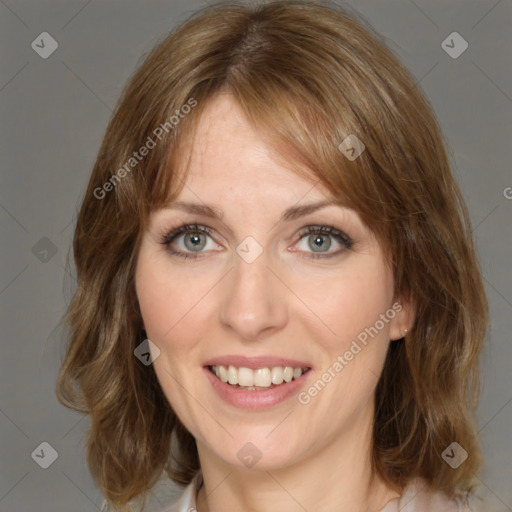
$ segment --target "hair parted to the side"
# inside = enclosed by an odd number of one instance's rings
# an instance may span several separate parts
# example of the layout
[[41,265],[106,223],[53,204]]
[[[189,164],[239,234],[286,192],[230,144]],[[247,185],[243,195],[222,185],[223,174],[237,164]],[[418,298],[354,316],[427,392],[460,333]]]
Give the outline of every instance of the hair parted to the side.
[[[415,324],[403,341],[392,342],[377,390],[373,442],[373,468],[391,485],[403,487],[411,477],[422,476],[432,487],[451,494],[472,489],[482,459],[474,426],[479,387],[479,360],[487,323],[487,303],[472,239],[468,213],[452,173],[441,133],[430,106],[406,69],[365,24],[343,9],[326,3],[293,0],[251,4],[229,2],[208,6],[193,14],[152,50],[126,87],[106,131],[78,217],[73,246],[78,285],[64,318],[69,331],[69,342],[57,384],[57,396],[64,405],[89,414],[92,420],[87,439],[87,460],[92,475],[108,502],[120,511],[133,510],[131,501],[145,496],[164,471],[178,484],[188,484],[200,466],[195,441],[168,405],[152,367],[143,365],[134,355],[134,349],[145,339],[135,291],[134,276],[140,240],[152,212],[178,193],[183,186],[190,141],[205,105],[219,92],[231,92],[259,132],[293,169],[315,178],[357,212],[379,240],[393,270],[396,295],[412,299],[418,309]],[[98,191],[150,137],[157,144],[99,199]],[[455,470],[445,463],[440,453],[455,440],[470,454],[467,460]],[[337,147],[351,133],[365,143],[365,151],[352,162]],[[155,138],[155,130],[191,99],[198,103],[174,126]]]

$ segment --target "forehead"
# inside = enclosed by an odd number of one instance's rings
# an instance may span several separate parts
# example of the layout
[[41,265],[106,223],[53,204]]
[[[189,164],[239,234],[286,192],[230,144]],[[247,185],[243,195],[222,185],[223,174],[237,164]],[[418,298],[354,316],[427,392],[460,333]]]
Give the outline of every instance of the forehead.
[[302,174],[297,173],[297,164],[285,159],[276,153],[249,121],[241,108],[231,94],[223,93],[210,100],[199,119],[192,139],[184,176],[185,186],[178,197],[190,197],[203,194],[210,196],[215,195],[228,200],[238,195],[245,197],[264,195],[266,199],[281,200],[286,197],[296,201],[307,195],[309,199],[323,199],[333,197],[312,171],[301,168]]

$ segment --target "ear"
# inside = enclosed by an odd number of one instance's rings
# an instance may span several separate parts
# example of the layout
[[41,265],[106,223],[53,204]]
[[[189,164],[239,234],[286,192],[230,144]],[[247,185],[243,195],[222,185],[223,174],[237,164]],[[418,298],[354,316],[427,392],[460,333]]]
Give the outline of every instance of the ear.
[[390,328],[389,332],[390,340],[394,341],[405,337],[407,333],[411,331],[414,325],[417,313],[417,304],[411,297],[405,294],[402,294],[395,299],[391,309],[395,311],[395,315],[390,322]]

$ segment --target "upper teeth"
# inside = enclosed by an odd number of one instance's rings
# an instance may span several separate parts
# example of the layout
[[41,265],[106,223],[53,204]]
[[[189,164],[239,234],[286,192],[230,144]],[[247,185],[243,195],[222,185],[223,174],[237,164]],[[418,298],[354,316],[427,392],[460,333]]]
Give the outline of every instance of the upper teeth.
[[259,368],[255,370],[244,367],[237,368],[231,365],[226,368],[223,364],[216,366],[211,366],[212,370],[219,379],[232,385],[237,385],[247,387],[257,386],[258,387],[269,387],[272,385],[278,385],[284,382],[289,382],[293,379],[299,378],[306,370],[302,368],[285,367]]

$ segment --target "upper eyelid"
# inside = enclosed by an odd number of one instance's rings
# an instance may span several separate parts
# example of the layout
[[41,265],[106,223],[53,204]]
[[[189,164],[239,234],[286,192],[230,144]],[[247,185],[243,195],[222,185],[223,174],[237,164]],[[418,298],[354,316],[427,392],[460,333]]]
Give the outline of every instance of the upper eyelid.
[[[354,239],[346,232],[329,223],[313,223],[306,225],[299,229],[297,234],[299,237],[297,243],[308,236],[317,233],[323,234],[338,239],[340,236],[344,242],[339,243],[347,242],[351,247],[354,243]],[[217,243],[211,233],[217,231],[209,226],[196,222],[190,222],[181,224],[173,228],[164,231],[161,237],[161,243],[165,244],[169,244],[175,240],[191,232],[197,231],[208,236]],[[326,229],[332,232],[325,232]]]

